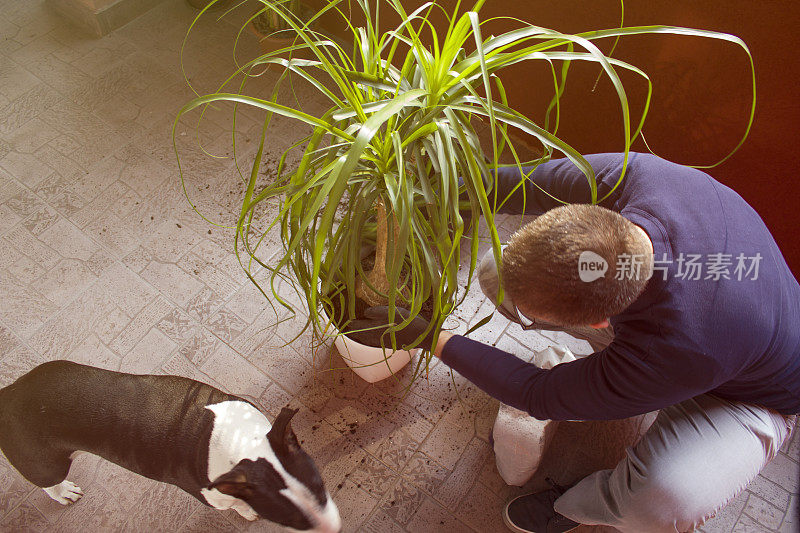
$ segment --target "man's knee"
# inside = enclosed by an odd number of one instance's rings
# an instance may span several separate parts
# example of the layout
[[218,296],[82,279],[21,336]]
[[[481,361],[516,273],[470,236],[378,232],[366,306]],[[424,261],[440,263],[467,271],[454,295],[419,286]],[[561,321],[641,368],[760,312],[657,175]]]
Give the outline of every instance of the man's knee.
[[641,475],[631,475],[626,483],[613,486],[620,514],[625,517],[625,522],[631,524],[630,531],[676,532],[692,531],[716,511],[721,502],[715,498],[713,487],[698,482],[691,473],[683,474],[670,469],[652,470]]
[[582,480],[558,499],[554,505],[556,511],[573,520],[587,525],[610,524],[624,533],[671,533],[691,531],[700,524],[716,510],[715,502],[708,498],[713,496],[713,487],[698,487],[697,480],[686,479],[678,473],[650,468],[646,465],[637,463],[635,459],[626,458],[616,469],[597,472]]

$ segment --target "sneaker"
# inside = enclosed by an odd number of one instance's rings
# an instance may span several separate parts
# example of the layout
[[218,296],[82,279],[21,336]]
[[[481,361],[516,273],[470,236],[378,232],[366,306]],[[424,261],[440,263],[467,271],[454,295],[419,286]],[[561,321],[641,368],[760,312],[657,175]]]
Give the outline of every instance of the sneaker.
[[503,521],[510,530],[516,533],[564,533],[576,529],[580,524],[556,512],[553,507],[554,502],[572,486],[560,486],[548,479],[547,481],[552,485],[551,489],[537,493],[530,494],[518,497],[510,501],[506,506],[503,513]]

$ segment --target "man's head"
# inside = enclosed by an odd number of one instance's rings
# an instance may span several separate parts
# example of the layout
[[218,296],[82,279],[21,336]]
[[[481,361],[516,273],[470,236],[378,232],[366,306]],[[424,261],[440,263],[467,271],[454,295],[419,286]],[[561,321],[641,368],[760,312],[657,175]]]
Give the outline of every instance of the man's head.
[[[529,317],[543,319],[560,325],[571,326],[598,324],[624,310],[642,293],[652,272],[652,245],[644,231],[617,213],[601,207],[583,204],[571,204],[550,210],[516,232],[504,252],[502,270],[503,284],[509,296],[519,310]],[[602,265],[608,266],[601,277]],[[627,266],[617,271],[618,264]]]

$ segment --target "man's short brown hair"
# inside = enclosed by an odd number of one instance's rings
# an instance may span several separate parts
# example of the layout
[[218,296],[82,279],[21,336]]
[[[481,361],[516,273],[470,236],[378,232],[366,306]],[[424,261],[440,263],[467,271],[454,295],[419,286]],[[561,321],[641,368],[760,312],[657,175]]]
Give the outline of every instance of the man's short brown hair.
[[[652,254],[648,243],[635,225],[617,213],[603,207],[584,204],[571,204],[552,209],[517,231],[512,237],[503,255],[502,273],[504,289],[518,308],[530,314],[532,318],[541,318],[560,325],[571,326],[596,324],[623,311],[642,293],[652,272]],[[609,266],[604,276],[588,282],[581,279],[578,260],[583,252],[593,252]],[[627,260],[632,268],[618,270],[618,265],[625,265]]]

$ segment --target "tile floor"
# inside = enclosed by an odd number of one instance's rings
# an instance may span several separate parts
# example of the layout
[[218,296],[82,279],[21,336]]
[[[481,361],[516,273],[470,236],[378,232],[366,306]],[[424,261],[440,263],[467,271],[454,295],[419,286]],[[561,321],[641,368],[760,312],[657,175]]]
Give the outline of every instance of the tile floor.
[[[487,438],[498,404],[440,365],[431,368],[427,380],[418,380],[405,397],[394,382],[368,386],[342,367],[342,360],[328,343],[313,351],[307,334],[284,346],[299,333],[298,320],[282,322],[247,280],[231,252],[231,231],[202,220],[189,206],[180,188],[171,139],[171,125],[178,108],[191,96],[177,63],[178,49],[194,12],[181,0],[169,0],[132,23],[103,38],[93,40],[57,17],[39,0],[0,0],[0,377],[2,387],[38,363],[60,357],[122,371],[184,374],[230,391],[257,397],[272,417],[286,403],[302,408],[295,421],[296,432],[319,466],[341,510],[347,532],[503,532],[500,513],[504,500],[524,490],[504,485],[496,471]],[[75,461],[71,478],[85,489],[86,497],[70,508],[61,507],[21,478],[0,455],[0,531],[277,531],[269,522],[247,523],[234,514],[210,510],[177,489],[139,477],[87,454]],[[239,194],[234,161],[204,156],[197,143],[216,155],[231,156],[229,110],[220,105],[197,127],[197,114],[182,121],[176,133],[188,192],[199,209],[223,226],[234,220]],[[797,531],[799,438],[795,438],[747,489],[703,528],[707,531]],[[615,462],[638,429],[625,422],[562,425],[542,473],[529,486],[541,485],[545,473],[564,483]],[[211,91],[232,69],[231,41],[241,9],[219,23],[201,22],[190,39],[185,60],[187,77],[201,93]],[[564,335],[525,333],[497,317],[475,336],[521,355],[556,342],[586,354],[588,345]],[[459,331],[492,311],[475,288],[452,320]],[[252,154],[259,114],[245,111],[237,123],[237,156]],[[267,151],[273,156],[303,132],[278,119]],[[253,84],[254,90],[268,91],[276,76],[268,71]],[[296,85],[295,96],[312,110],[321,103]],[[239,58],[253,52],[255,43],[248,33],[240,43]],[[507,234],[520,222],[510,218],[502,223]],[[278,250],[273,239],[265,245],[268,255]]]

